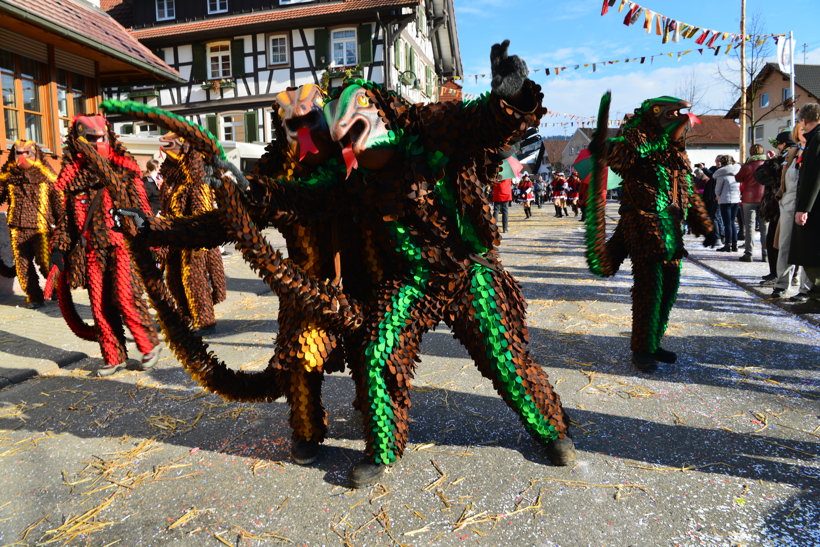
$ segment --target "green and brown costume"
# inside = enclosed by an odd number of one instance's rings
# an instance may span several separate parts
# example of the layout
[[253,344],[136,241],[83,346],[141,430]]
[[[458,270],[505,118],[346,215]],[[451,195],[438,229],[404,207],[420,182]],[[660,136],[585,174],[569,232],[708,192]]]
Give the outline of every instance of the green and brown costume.
[[[702,201],[692,185],[691,168],[681,136],[689,115],[678,113],[681,107],[687,108],[689,104],[672,97],[648,99],[623,126],[619,135],[591,150],[596,163],[588,192],[586,225],[588,265],[594,274],[605,277],[614,275],[628,255],[631,259],[634,284],[632,289],[633,315],[631,346],[633,352],[654,354],[658,351],[678,292],[682,259],[686,254],[683,243],[683,221],[687,224],[694,235],[712,234],[712,225]],[[623,178],[619,220],[612,236],[607,241],[604,212],[606,185],[603,175],[607,161],[610,168]],[[605,95],[596,135],[600,140],[605,133],[609,96]]]

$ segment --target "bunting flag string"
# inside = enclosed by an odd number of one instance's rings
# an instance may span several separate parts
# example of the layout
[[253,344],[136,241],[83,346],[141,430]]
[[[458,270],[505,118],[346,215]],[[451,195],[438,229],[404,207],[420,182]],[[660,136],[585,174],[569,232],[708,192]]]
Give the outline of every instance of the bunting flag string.
[[[706,45],[702,47],[674,52],[668,52],[622,59],[581,63],[568,66],[531,69],[532,74],[542,73],[546,76],[557,76],[566,71],[571,70],[591,69],[594,73],[607,66],[623,63],[653,64],[656,58],[669,57],[679,61],[684,56],[696,51],[703,56],[705,50],[713,51],[715,56],[722,53],[727,54],[737,45],[733,43],[716,45],[715,47]],[[480,80],[491,78],[491,74],[470,74],[452,78],[456,80],[473,80],[475,84]],[[764,43],[771,35],[760,35],[757,45]],[[780,35],[773,35],[776,42]]]
[[627,26],[635,25],[643,18],[642,28],[649,34],[653,33],[662,37],[662,43],[679,42],[680,38],[691,39],[696,37],[695,42],[699,45],[705,45],[710,48],[715,47],[715,42],[730,40],[734,42],[740,41],[745,36],[745,40],[758,42],[768,37],[778,38],[786,34],[765,34],[761,35],[732,33],[714,30],[682,22],[653,11],[629,0],[603,0],[601,15],[606,15],[612,7],[619,1],[617,13],[626,12],[622,23]]

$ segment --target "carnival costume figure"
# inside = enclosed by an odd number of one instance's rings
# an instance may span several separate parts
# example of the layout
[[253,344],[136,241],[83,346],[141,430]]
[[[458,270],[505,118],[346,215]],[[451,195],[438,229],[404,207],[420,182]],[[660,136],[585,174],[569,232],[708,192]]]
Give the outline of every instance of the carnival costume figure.
[[[327,210],[345,210],[332,188],[340,188],[343,177],[338,146],[331,141],[321,109],[325,99],[318,86],[308,85],[287,90],[277,95],[273,122],[278,135],[258,163],[257,174],[248,178],[233,170],[231,176],[248,186],[240,193],[235,181],[216,177],[216,171],[232,168],[222,160],[218,144],[208,132],[175,115],[140,104],[109,101],[102,108],[132,117],[151,121],[173,130],[208,158],[209,179],[216,190],[217,210],[173,218],[139,216],[143,225],[133,243],[143,277],[168,341],[187,371],[205,388],[231,400],[271,401],[285,394],[291,408],[290,422],[293,429],[293,459],[303,465],[315,460],[328,423],[320,398],[324,371],[344,370],[342,335],[360,324],[359,313],[342,292],[340,270],[347,256],[358,252],[338,252],[345,241],[357,247],[359,241]],[[279,297],[279,329],[275,352],[264,372],[254,373],[233,370],[215,357],[163,295],[163,285],[143,251],[153,245],[187,248],[214,245],[233,241],[243,257]],[[260,230],[270,224],[280,229],[287,242],[289,258],[285,259],[267,243]],[[353,288],[363,283],[361,277],[350,276]],[[131,210],[117,213],[131,215]]]
[[[61,271],[58,289],[60,309],[70,328],[81,338],[99,341],[105,365],[96,372],[101,376],[107,376],[126,366],[126,349],[123,323],[128,327],[142,356],[139,369],[151,368],[157,363],[160,350],[157,333],[142,294],[142,287],[131,260],[127,244],[122,233],[114,230],[114,223],[109,211],[117,207],[138,208],[150,214],[139,167],[115,136],[106,119],[99,115],[76,116],[70,127],[56,188],[62,192],[65,212],[55,230],[52,245],[52,261]],[[82,286],[88,290],[94,326],[85,325],[75,310],[70,290]],[[112,173],[114,187],[106,187],[103,172]]]
[[[675,363],[677,355],[660,346],[679,287],[681,260],[686,254],[683,243],[683,222],[687,223],[693,234],[705,236],[704,245],[714,246],[716,237],[702,201],[692,185],[691,168],[684,146],[683,136],[689,125],[700,122],[693,114],[680,111],[691,107],[689,102],[666,96],[646,100],[623,126],[618,136],[607,140],[606,133],[610,96],[608,92],[602,99],[597,128],[590,147],[594,165],[587,198],[586,237],[588,266],[594,274],[604,277],[614,275],[627,256],[631,257],[634,282],[632,290],[632,333],[631,337],[632,361],[639,370],[649,372],[657,369],[657,362]],[[623,180],[619,221],[611,237],[606,239],[605,215],[606,171],[607,163]]]
[[[162,253],[166,279],[169,289],[182,313],[190,316],[193,327],[204,331],[212,329],[216,323],[214,305],[226,299],[226,281],[220,247],[185,249],[168,247]],[[197,215],[214,210],[216,206],[214,192],[205,181],[204,160],[202,154],[192,148],[189,142],[173,133],[169,133],[160,138],[166,157],[160,169],[164,181],[161,192],[161,213],[164,218],[174,218]]]
[[341,144],[348,171],[360,174],[349,183],[360,186],[360,220],[389,236],[395,271],[386,276],[368,309],[356,349],[347,351],[356,370],[357,394],[366,426],[366,458],[353,469],[352,482],[357,487],[372,483],[386,468],[400,457],[406,445],[409,425],[410,387],[423,333],[444,320],[481,370],[535,438],[545,444],[548,456],[554,464],[565,465],[575,460],[574,446],[567,435],[568,419],[541,366],[533,361],[527,349],[529,336],[525,321],[525,303],[519,284],[502,266],[496,250],[500,238],[483,187],[497,175],[497,164],[489,179],[485,166],[486,150],[499,150],[538,122],[545,111],[539,86],[527,78],[526,64],[517,56],[507,56],[508,41],[492,47],[493,92],[472,102],[406,106],[398,97],[374,83],[360,80],[349,83],[325,108],[332,137]]
[[34,141],[16,140],[13,145],[7,161],[0,170],[0,204],[9,202],[8,218],[15,269],[3,273],[17,276],[30,308],[40,308],[44,303],[44,296],[37,273],[37,267],[44,278],[48,276],[50,267],[49,234],[60,212],[61,200],[53,185],[57,176],[46,163],[41,149]]

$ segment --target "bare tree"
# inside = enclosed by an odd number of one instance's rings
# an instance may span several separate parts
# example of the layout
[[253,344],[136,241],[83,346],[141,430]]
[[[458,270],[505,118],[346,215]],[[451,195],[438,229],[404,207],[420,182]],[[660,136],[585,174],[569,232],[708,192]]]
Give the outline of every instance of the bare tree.
[[[746,112],[739,112],[739,116],[745,116],[751,135],[754,135],[756,126],[764,119],[771,114],[781,110],[787,101],[781,99],[780,102],[771,101],[768,107],[764,109],[756,107],[759,103],[758,99],[761,89],[754,79],[767,64],[766,59],[772,55],[772,46],[768,40],[759,42],[755,37],[747,43],[745,69],[748,81],[752,83],[746,88]],[[717,74],[730,88],[733,101],[744,92],[740,85],[740,72],[742,68],[740,62],[740,48],[736,47],[725,66],[717,65]],[[760,14],[755,14],[751,19],[746,35],[759,36],[765,34]],[[742,157],[745,151],[741,151]]]
[[706,92],[702,90],[706,89],[699,80],[698,75],[695,69],[691,68],[685,78],[679,81],[675,91],[675,97],[688,101],[693,106],[689,109],[693,112],[704,113],[712,110],[702,103]]

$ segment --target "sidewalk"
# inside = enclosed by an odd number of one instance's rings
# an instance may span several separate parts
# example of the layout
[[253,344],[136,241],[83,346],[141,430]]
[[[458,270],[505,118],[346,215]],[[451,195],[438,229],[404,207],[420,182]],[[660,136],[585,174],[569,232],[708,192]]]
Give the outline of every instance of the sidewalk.
[[[742,262],[738,260],[743,254],[742,241],[739,242],[739,252],[720,253],[715,249],[705,248],[702,244],[703,238],[698,238],[694,236],[685,236],[685,245],[689,255],[689,259],[743,288],[772,305],[793,313],[794,302],[790,302],[788,298],[798,293],[797,287],[793,285],[784,294],[784,298],[771,298],[773,286],[761,286],[762,277],[770,272],[768,263],[762,261],[759,240],[760,236],[759,232],[754,232],[755,242],[755,250],[752,262]],[[820,314],[799,314],[803,319],[816,326],[820,326]]]

